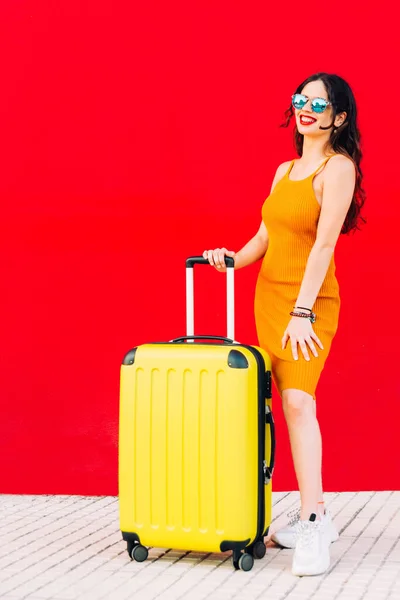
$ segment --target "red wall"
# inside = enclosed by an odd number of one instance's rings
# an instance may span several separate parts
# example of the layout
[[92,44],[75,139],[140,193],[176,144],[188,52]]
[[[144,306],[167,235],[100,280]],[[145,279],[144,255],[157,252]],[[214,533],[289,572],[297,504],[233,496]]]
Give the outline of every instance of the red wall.
[[[184,257],[221,244],[237,250],[258,230],[261,208],[278,164],[295,156],[289,131],[278,128],[294,87],[305,77],[320,69],[339,73],[351,83],[358,102],[363,144],[368,226],[354,237],[341,237],[337,250],[338,276],[341,284],[342,306],[340,329],[319,387],[318,410],[324,437],[324,473],[326,490],[399,489],[398,442],[399,401],[398,352],[400,290],[398,272],[399,199],[398,104],[400,84],[395,74],[399,32],[389,4],[380,3],[378,12],[361,2],[342,7],[233,2],[228,0],[195,2],[180,1],[72,0],[65,2],[23,0],[0,3],[1,223],[1,355],[0,492],[117,494],[117,444],[119,367],[126,349],[144,342],[168,339],[184,333]],[[199,269],[197,273],[197,331],[224,333],[223,277],[208,269]],[[253,293],[259,264],[237,273],[237,339],[256,344],[253,314]],[[274,396],[279,437],[275,489],[292,489],[296,486],[279,398]]]

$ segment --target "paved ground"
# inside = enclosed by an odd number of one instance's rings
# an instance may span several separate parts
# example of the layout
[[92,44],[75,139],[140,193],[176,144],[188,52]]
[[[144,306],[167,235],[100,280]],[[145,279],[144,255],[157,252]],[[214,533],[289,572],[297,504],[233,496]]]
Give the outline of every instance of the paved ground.
[[[268,543],[266,558],[256,562],[252,572],[233,571],[229,554],[208,555],[151,549],[147,562],[139,564],[130,561],[118,529],[118,503],[115,497],[46,496],[0,496],[0,598],[26,598],[67,600],[78,599],[105,599],[176,600],[182,598],[193,600],[252,600],[256,598],[302,600],[400,600],[400,492],[326,493],[326,499],[341,534],[339,541],[331,546],[332,567],[326,575],[309,578],[295,578],[290,571],[292,551],[279,549]],[[275,519],[273,528],[284,522],[286,513],[298,504],[298,493],[275,493],[273,498]]]

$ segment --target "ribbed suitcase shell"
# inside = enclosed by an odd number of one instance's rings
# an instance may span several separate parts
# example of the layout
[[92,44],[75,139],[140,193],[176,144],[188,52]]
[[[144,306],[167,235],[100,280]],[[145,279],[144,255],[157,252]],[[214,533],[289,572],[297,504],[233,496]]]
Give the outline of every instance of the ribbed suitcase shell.
[[250,544],[268,530],[271,519],[271,482],[264,486],[263,459],[269,464],[271,448],[270,427],[265,424],[265,404],[272,402],[265,398],[265,371],[271,371],[270,359],[262,349],[235,344],[183,344],[162,343],[141,345],[128,354],[121,368],[120,397],[119,478],[120,527],[125,539],[131,539],[131,533],[142,545],[200,551],[217,552],[233,548],[237,542],[242,547]]

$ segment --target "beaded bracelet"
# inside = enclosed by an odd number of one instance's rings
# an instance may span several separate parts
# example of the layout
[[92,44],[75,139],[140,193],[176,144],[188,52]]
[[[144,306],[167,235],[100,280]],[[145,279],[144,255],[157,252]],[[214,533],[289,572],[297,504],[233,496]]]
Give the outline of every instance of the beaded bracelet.
[[294,317],[308,318],[311,322],[311,323],[315,323],[316,319],[316,315],[311,310],[310,313],[300,312],[292,311],[291,310],[290,315]]

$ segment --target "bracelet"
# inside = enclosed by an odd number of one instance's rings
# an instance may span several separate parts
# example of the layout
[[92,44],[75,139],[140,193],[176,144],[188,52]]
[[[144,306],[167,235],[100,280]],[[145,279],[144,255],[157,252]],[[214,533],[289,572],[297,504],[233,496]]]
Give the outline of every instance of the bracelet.
[[312,310],[313,309],[297,306],[293,307],[296,309],[306,310],[310,312],[311,314]]
[[290,315],[294,317],[308,318],[311,322],[311,323],[315,323],[316,319],[316,314],[311,311],[308,313],[292,311],[291,310]]

